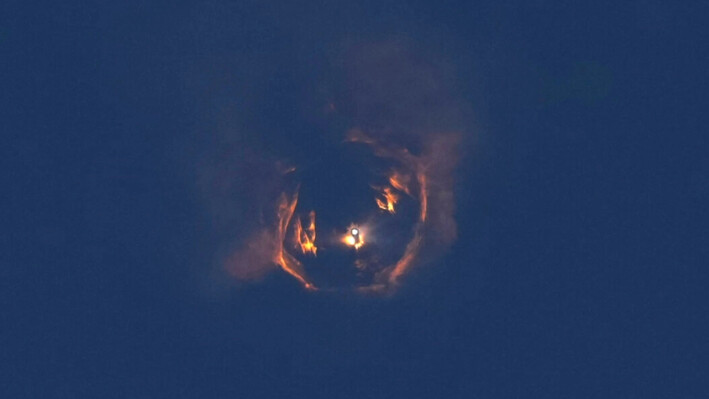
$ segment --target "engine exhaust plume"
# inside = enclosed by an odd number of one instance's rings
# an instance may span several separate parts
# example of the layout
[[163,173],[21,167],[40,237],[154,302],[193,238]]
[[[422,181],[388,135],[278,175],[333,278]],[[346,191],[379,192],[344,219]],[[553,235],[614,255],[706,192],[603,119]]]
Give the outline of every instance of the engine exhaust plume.
[[[364,167],[352,182],[332,197],[321,197],[329,187],[311,176],[321,176],[315,162],[309,165],[310,148],[291,148],[277,140],[276,146],[267,140],[246,150],[245,142],[262,137],[257,131],[247,140],[237,134],[216,144],[213,158],[206,157],[205,182],[221,232],[237,249],[226,258],[225,268],[240,281],[258,279],[269,271],[281,269],[308,290],[353,290],[362,292],[393,293],[418,265],[434,264],[456,239],[455,203],[454,199],[455,173],[467,130],[467,105],[455,94],[457,85],[451,80],[450,69],[422,50],[401,41],[389,41],[376,44],[352,45],[334,65],[342,69],[329,76],[343,78],[338,82],[325,82],[329,96],[323,140],[325,146],[313,146],[315,151],[345,147],[357,147],[350,153],[355,161],[362,160]],[[323,184],[313,191],[303,191],[301,207],[308,206],[307,211],[298,208],[300,184],[313,184]],[[351,206],[339,206],[336,195],[352,193]],[[341,230],[342,217],[352,217],[360,223]],[[283,159],[299,160],[298,171]],[[316,210],[321,232],[316,235]],[[352,210],[354,215],[340,215],[336,213]],[[330,163],[332,157],[314,157]],[[367,184],[375,190],[373,202]],[[339,274],[348,264],[354,268]],[[282,152],[277,156],[268,155],[275,150]],[[334,164],[323,166],[339,171]],[[316,209],[324,204],[328,209]],[[372,176],[377,182],[367,181]]]

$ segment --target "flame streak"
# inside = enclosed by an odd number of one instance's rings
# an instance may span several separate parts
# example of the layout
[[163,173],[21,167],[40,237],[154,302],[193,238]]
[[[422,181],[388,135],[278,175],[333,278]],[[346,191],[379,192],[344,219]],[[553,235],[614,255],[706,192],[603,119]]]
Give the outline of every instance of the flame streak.
[[418,253],[422,238],[421,232],[417,229],[414,236],[410,242],[408,243],[403,255],[396,263],[393,267],[387,281],[394,284],[398,283],[398,278],[405,273],[407,269],[411,266],[415,258]]
[[395,212],[395,206],[399,199],[398,195],[394,193],[390,187],[384,187],[381,194],[383,196],[383,200],[379,198],[374,198],[379,208],[392,214],[396,213]]
[[303,284],[306,289],[314,290],[316,287],[306,279],[302,266],[298,260],[284,250],[283,245],[288,227],[296,207],[298,199],[298,193],[297,191],[289,201],[285,193],[282,194],[279,200],[277,215],[279,222],[277,228],[277,249],[273,261],[281,267],[285,271]]
[[426,221],[428,209],[428,200],[427,183],[427,179],[426,175],[423,171],[419,171],[417,174],[418,181],[420,190],[419,194],[420,206],[420,220],[422,223]]
[[296,218],[294,223],[295,245],[296,249],[300,249],[303,254],[309,253],[316,256],[317,252],[317,248],[315,244],[316,233],[315,226],[315,212],[311,211],[309,215],[309,223],[304,229],[300,219]]

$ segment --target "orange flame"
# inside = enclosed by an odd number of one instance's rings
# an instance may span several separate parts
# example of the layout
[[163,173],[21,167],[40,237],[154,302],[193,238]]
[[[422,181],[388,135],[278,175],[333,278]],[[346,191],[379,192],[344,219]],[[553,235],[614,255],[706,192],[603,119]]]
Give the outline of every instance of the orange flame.
[[294,223],[295,243],[295,247],[300,249],[304,255],[305,254],[309,253],[315,256],[317,252],[317,248],[315,245],[316,232],[315,227],[315,212],[311,211],[309,215],[309,224],[303,229],[301,221],[298,217]]
[[390,187],[384,187],[381,194],[383,197],[383,199],[375,198],[375,200],[379,208],[393,214],[395,211],[395,206],[398,201],[398,195],[393,192]]
[[296,207],[298,199],[297,190],[290,201],[289,201],[285,193],[280,196],[278,207],[278,217],[279,223],[277,227],[277,249],[273,261],[289,274],[301,282],[306,289],[314,290],[317,288],[306,279],[302,266],[299,261],[290,254],[284,250],[283,245],[288,227]]

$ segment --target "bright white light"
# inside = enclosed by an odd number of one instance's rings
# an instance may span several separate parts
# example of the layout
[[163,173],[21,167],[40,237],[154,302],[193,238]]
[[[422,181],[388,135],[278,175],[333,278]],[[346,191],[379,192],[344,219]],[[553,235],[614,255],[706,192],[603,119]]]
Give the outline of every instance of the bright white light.
[[359,230],[357,228],[353,228],[351,231],[351,233],[354,237],[355,236],[359,234]]

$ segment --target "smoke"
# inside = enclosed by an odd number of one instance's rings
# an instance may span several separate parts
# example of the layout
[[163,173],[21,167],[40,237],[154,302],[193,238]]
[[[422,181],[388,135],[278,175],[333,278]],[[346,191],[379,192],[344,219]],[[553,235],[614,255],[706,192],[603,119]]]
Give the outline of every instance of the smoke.
[[439,246],[448,246],[457,238],[457,225],[455,219],[455,200],[454,196],[455,170],[460,158],[460,148],[464,140],[459,133],[444,133],[431,136],[431,140],[427,145],[427,151],[424,157],[427,167],[428,186],[429,218],[428,226],[431,233],[429,238],[430,242]]
[[339,62],[345,84],[341,86],[338,95],[342,111],[348,114],[359,128],[382,139],[386,138],[390,143],[414,150],[420,145],[430,141],[431,137],[446,132],[462,132],[466,126],[465,108],[456,92],[456,86],[451,66],[437,59],[436,55],[403,40],[391,40],[384,42],[354,46],[349,48]]

